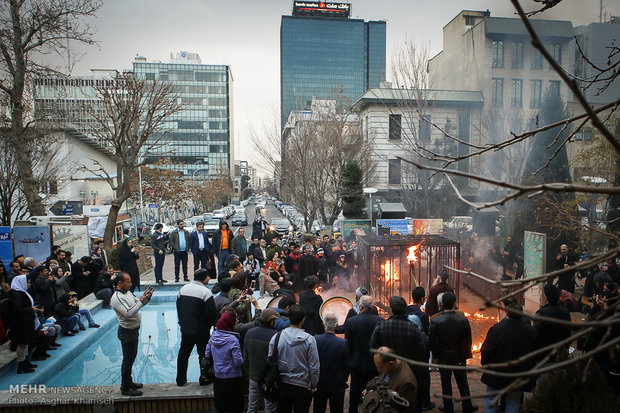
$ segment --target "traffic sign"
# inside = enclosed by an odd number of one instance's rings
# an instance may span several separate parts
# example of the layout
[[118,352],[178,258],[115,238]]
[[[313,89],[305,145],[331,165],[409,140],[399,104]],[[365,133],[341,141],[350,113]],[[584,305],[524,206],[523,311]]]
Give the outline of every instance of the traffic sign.
[[148,208],[156,208],[154,209],[160,208],[160,205],[156,203],[152,204],[148,204]]

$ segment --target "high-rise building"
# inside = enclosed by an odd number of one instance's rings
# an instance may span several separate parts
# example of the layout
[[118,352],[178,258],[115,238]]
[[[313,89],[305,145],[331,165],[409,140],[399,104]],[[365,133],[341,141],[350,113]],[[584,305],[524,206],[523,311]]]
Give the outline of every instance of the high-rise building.
[[185,108],[169,122],[170,132],[165,136],[170,145],[162,146],[146,162],[151,163],[164,156],[169,158],[186,175],[196,174],[213,176],[231,172],[233,155],[232,90],[232,75],[229,65],[218,65],[202,64],[198,54],[182,51],[171,57],[170,63],[149,62],[143,57],[137,57],[133,63],[133,71],[136,77],[170,82],[179,96]]
[[280,37],[281,55],[281,125],[283,129],[291,110],[309,110],[313,98],[322,99],[336,99],[341,106],[349,108],[368,88],[379,87],[380,82],[386,79],[386,21],[367,21],[350,18],[351,5],[347,3],[334,3],[299,1],[294,1],[292,15],[282,16]]

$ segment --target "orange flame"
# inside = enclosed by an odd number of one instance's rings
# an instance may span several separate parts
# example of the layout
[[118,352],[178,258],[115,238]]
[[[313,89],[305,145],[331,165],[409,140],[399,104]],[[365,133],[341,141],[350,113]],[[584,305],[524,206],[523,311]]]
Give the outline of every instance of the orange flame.
[[315,288],[314,291],[316,294],[320,294],[322,292],[323,288],[320,286],[319,286]]
[[418,250],[418,246],[412,246],[408,248],[407,262],[410,264],[417,262],[418,259],[416,255],[416,251]]
[[472,317],[476,319],[485,320],[499,321],[497,317],[485,316],[485,315],[480,313],[476,313],[472,314],[467,312],[464,312],[464,315],[469,318]]
[[481,341],[480,343],[472,345],[472,353],[479,352],[481,349],[482,345]]
[[381,269],[384,275],[384,276],[386,283],[390,283],[395,281],[399,281],[399,274],[397,269],[396,266],[394,266],[390,260],[386,260],[385,264],[381,265]]

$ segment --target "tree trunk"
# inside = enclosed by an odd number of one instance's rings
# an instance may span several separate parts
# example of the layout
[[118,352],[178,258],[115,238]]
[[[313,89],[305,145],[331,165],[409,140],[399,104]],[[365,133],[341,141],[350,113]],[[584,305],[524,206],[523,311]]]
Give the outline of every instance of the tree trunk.
[[118,203],[114,202],[111,206],[108,217],[108,219],[104,235],[104,248],[108,251],[111,249],[114,236],[117,219],[122,203]]
[[15,153],[15,157],[18,169],[19,177],[22,183],[22,189],[28,205],[28,209],[31,216],[39,216],[46,215],[44,206],[39,194],[39,185],[33,174],[32,166],[32,162],[28,155],[16,148]]

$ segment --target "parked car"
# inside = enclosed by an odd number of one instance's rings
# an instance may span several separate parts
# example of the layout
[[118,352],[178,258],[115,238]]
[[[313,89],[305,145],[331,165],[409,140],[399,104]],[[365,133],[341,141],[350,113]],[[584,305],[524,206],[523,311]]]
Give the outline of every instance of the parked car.
[[148,236],[150,236],[153,223],[141,222],[137,225],[137,234],[139,239],[142,239]]
[[248,225],[248,223],[247,216],[243,213],[237,213],[233,216],[232,220],[231,225],[236,226],[244,226]]
[[280,234],[285,234],[293,230],[293,226],[290,223],[286,218],[274,218],[271,222],[271,228],[276,231]]
[[453,216],[446,225],[446,228],[449,229],[457,230],[463,227],[464,223],[466,225],[467,231],[473,231],[473,218],[469,216]]
[[212,236],[215,232],[219,230],[220,223],[220,219],[214,218],[209,218],[204,221],[205,223],[205,232],[206,230],[208,236]]
[[224,220],[228,217],[226,217],[226,212],[222,209],[216,209],[218,210],[214,210],[213,213],[212,218]]

